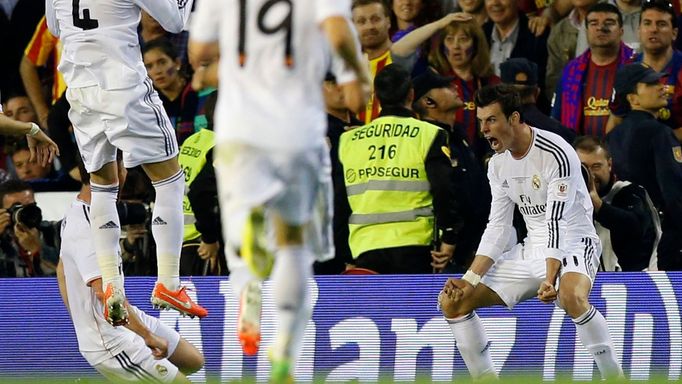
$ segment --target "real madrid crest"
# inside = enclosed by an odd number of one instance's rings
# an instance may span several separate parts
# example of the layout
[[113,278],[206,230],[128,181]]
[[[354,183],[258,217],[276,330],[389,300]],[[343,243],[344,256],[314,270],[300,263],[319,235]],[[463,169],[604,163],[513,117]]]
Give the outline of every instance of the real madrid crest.
[[538,175],[534,175],[531,181],[533,189],[537,190],[540,189],[541,185],[541,180],[539,176]]

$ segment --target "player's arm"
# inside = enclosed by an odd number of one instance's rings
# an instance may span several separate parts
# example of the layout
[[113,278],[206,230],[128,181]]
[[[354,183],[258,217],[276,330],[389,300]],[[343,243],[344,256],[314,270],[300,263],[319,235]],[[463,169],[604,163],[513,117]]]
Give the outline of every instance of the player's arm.
[[68,311],[69,311],[68,295],[67,294],[65,277],[63,263],[60,258],[58,263],[56,272],[57,274],[57,279],[60,295]]
[[194,0],[188,0],[184,1],[176,0],[135,0],[135,3],[144,10],[162,26],[165,31],[172,33],[179,33],[184,29],[189,18]]
[[195,72],[192,83],[193,89],[201,89],[207,86],[218,86],[218,67],[220,51],[219,46],[219,32],[221,20],[221,5],[219,1],[211,0],[203,0],[198,3],[196,11],[192,22],[188,47],[188,55],[189,61]]
[[349,20],[345,17],[341,15],[333,15],[325,18],[320,24],[333,50],[355,74],[356,80],[342,86],[346,105],[352,112],[357,113],[365,107],[368,100],[370,87],[368,69],[361,57],[359,46]]
[[45,0],[45,15],[48,28],[50,32],[53,36],[60,37],[60,29],[59,25],[54,8],[53,4],[53,0]]
[[482,237],[473,262],[469,269],[462,278],[472,287],[477,285],[481,277],[485,275],[492,266],[499,258],[505,250],[509,249],[516,239],[516,235],[513,225],[513,212],[515,204],[507,194],[503,185],[495,173],[494,159],[489,163],[488,174],[488,178],[490,183],[492,199],[488,223]]

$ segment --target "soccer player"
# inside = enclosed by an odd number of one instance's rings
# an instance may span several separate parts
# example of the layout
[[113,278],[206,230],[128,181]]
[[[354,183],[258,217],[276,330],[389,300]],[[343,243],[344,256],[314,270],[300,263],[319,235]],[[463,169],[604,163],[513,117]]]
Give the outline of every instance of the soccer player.
[[77,198],[66,213],[62,226],[61,234],[62,238],[60,257],[57,273],[60,292],[72,318],[81,353],[92,367],[113,382],[134,381],[163,382],[189,382],[184,375],[197,371],[203,366],[204,360],[202,354],[174,330],[163,324],[157,319],[126,303],[129,315],[129,323],[124,327],[115,327],[107,323],[103,315],[102,306],[99,300],[104,295],[102,280],[95,253],[92,233],[89,229],[91,224],[90,201],[91,193],[87,173],[82,170],[83,186]]
[[[240,255],[254,277],[265,278],[272,272],[278,319],[277,336],[270,354],[273,382],[290,379],[311,310],[308,300],[307,280],[311,276],[310,249],[303,241],[305,224],[310,221],[318,188],[321,163],[328,150],[323,143],[326,130],[326,119],[322,94],[322,83],[330,63],[330,46],[345,62],[355,79],[341,79],[347,104],[355,113],[365,106],[368,89],[368,80],[349,23],[350,1],[326,0],[264,0],[225,2],[218,0],[203,0],[199,4],[190,34],[190,61],[200,74],[213,68],[219,52],[219,97],[216,113],[216,168],[226,244]],[[241,301],[239,330],[255,329],[252,340],[260,340],[256,323],[252,328],[242,324],[258,318],[260,298],[244,289],[250,279],[244,279],[241,287],[237,286],[233,275],[233,290],[252,299]],[[274,239],[265,236],[265,227],[274,229]],[[276,260],[268,249],[273,246]]]
[[207,315],[207,311],[192,301],[180,285],[179,266],[183,228],[182,202],[184,187],[184,177],[177,160],[178,147],[171,124],[146,72],[140,52],[137,31],[141,9],[145,10],[170,32],[179,32],[183,29],[194,0],[116,0],[106,1],[76,0],[46,0],[46,14],[48,26],[53,35],[60,37],[64,48],[59,66],[68,86],[66,95],[71,107],[69,115],[86,169],[91,175],[92,202],[91,213],[93,239],[104,287],[104,317],[113,325],[126,324],[128,317],[123,280],[119,267],[118,243],[120,235],[120,224],[115,205],[119,187],[117,175],[116,150],[122,149],[124,165],[129,168],[141,165],[152,181],[156,192],[156,200],[153,211],[152,231],[157,247],[158,279],[150,299],[155,306],[175,309],[183,314],[202,317]]
[[[439,297],[439,304],[456,340],[458,348],[473,378],[496,375],[488,346],[488,340],[481,321],[473,310],[494,305],[505,305],[510,308],[521,301],[537,296],[544,303],[551,303],[558,299],[558,304],[572,318],[582,343],[592,355],[604,378],[622,377],[622,370],[617,360],[605,318],[589,303],[588,298],[599,264],[601,245],[592,222],[593,208],[577,155],[570,145],[558,135],[522,123],[520,97],[512,85],[483,87],[476,95],[477,115],[482,133],[496,153],[489,162],[488,175],[492,193],[492,200],[489,221],[471,266],[461,279],[449,279]],[[522,214],[528,231],[528,237],[521,243],[516,244],[512,220],[515,205]]]

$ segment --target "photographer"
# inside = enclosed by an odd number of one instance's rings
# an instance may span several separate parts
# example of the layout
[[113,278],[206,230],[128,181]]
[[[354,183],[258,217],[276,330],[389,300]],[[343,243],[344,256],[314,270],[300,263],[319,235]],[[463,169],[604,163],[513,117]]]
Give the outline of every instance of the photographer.
[[30,186],[23,181],[15,180],[10,180],[0,184],[0,201],[2,205],[0,212],[0,277],[33,277],[54,275],[58,261],[58,252],[55,242],[55,232],[53,226],[48,222],[42,221],[42,213],[35,203],[34,193]]

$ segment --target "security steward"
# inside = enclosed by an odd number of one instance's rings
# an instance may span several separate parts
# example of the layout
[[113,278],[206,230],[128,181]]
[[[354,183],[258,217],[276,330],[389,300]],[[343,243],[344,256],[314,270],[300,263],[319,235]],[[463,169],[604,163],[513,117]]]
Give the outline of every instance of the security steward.
[[398,65],[393,64],[384,68],[374,79],[374,91],[383,108],[380,116],[367,125],[346,132],[340,137],[339,158],[343,166],[347,198],[352,212],[349,221],[349,244],[356,267],[369,269],[382,274],[399,273],[429,273],[442,271],[452,257],[462,221],[455,195],[446,132],[437,126],[416,119],[411,109],[414,93],[409,73]]
[[212,129],[213,123],[213,111],[218,93],[214,93],[207,98],[205,106],[208,125],[190,136],[183,142],[178,159],[185,175],[185,195],[183,199],[183,213],[184,221],[183,244],[180,265],[180,276],[194,275],[220,274],[222,258],[218,258],[220,245],[220,219],[218,209],[217,192],[215,172],[213,166],[213,148],[215,144],[215,136]]
[[666,91],[660,81],[665,74],[657,72],[639,63],[622,66],[617,72],[614,86],[616,100],[629,108],[621,124],[616,126],[606,137],[607,143],[611,151],[615,173],[620,178],[642,186],[647,190],[652,201],[661,214],[661,225],[662,233],[658,248],[658,269],[667,271],[682,270],[682,149],[670,128],[656,119],[657,111],[667,105]]

